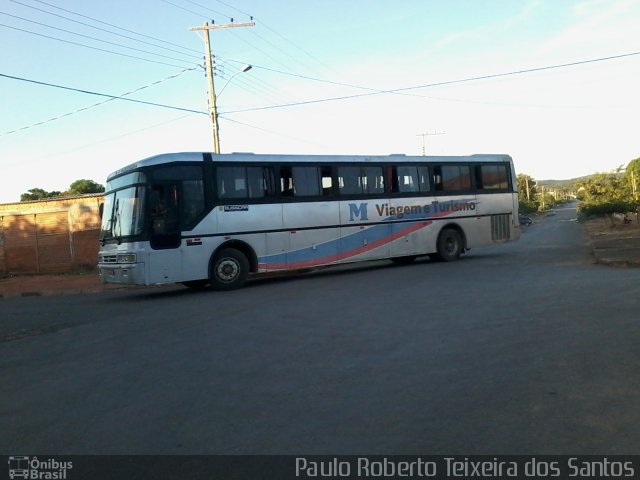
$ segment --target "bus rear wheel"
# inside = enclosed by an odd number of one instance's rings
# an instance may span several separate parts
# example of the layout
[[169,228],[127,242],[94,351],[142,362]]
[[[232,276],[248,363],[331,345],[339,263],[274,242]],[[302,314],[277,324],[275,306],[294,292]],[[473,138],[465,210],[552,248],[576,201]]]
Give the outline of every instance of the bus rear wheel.
[[242,287],[246,281],[249,271],[249,262],[246,256],[238,250],[231,248],[226,248],[217,253],[213,259],[210,269],[210,282],[213,289],[218,290],[230,290]]
[[463,244],[461,236],[457,230],[449,228],[445,228],[439,235],[437,243],[437,259],[448,262],[458,260],[463,250]]

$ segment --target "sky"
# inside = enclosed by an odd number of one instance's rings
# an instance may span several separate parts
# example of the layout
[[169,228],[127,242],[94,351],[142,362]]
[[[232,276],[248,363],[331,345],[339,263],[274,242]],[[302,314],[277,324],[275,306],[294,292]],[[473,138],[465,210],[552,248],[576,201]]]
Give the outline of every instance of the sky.
[[205,51],[202,33],[188,30],[213,20],[218,25],[255,21],[255,26],[211,30],[222,153],[241,152],[301,154],[423,155],[465,155],[477,153],[506,153],[513,157],[516,169],[539,180],[572,178],[617,168],[640,156],[637,113],[640,108],[640,3],[636,0],[421,0],[375,1],[137,0],[84,1],[74,0],[1,0],[0,15],[0,203],[14,202],[30,188],[64,191],[75,179],[88,178],[104,184],[109,173],[137,160],[163,152],[213,151],[212,124],[207,112],[208,87],[203,67]]

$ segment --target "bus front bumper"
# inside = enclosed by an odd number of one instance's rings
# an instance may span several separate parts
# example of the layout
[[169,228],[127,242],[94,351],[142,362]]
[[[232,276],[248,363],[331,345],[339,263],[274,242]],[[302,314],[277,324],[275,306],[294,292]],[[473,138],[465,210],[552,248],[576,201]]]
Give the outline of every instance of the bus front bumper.
[[103,283],[115,284],[138,285],[145,285],[145,274],[144,263],[137,263],[133,264],[99,264],[98,267],[99,274]]

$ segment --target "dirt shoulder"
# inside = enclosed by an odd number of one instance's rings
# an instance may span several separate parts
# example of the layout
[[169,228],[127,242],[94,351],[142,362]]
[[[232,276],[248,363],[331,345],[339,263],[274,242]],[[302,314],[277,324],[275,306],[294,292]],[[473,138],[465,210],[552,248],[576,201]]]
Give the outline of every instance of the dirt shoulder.
[[49,275],[12,275],[4,277],[0,277],[0,298],[14,297],[66,295],[97,293],[122,287],[115,285],[103,285],[97,273],[92,273]]
[[591,219],[584,222],[584,228],[589,238],[596,263],[604,264],[613,266],[640,267],[640,226],[637,222],[635,216],[631,216],[631,223],[624,224],[617,218],[613,226],[609,218],[603,218]]

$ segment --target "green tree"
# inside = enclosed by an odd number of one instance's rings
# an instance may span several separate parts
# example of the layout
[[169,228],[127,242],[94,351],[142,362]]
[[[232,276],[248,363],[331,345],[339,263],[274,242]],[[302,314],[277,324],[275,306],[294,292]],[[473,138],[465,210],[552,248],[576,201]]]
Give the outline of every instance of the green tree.
[[620,174],[620,168],[617,172],[603,173],[598,173],[584,180],[579,183],[581,203],[579,207],[581,215],[607,215],[610,219],[613,226],[614,223],[614,214],[624,214],[628,212],[636,210],[637,206],[633,200],[631,192],[631,186],[626,175]]
[[101,193],[105,191],[105,187],[92,180],[84,179],[80,179],[73,182],[68,189],[63,193],[59,191],[47,191],[41,188],[33,188],[20,195],[20,201],[30,201],[62,196],[77,195],[95,193]]
[[603,203],[630,200],[630,187],[625,177],[616,172],[598,173],[578,183],[581,191],[583,200],[588,203]]
[[552,209],[557,204],[556,197],[551,190],[542,186],[537,199],[538,205],[538,211],[544,211]]
[[61,195],[61,191],[52,191],[48,192],[43,189],[39,188],[32,188],[25,193],[21,194],[20,199],[21,202],[26,201],[30,201],[43,199],[48,198],[58,197]]
[[94,193],[101,193],[105,191],[105,187],[92,180],[86,179],[80,179],[73,182],[65,193],[69,195],[74,195]]
[[634,200],[640,199],[640,157],[629,162],[626,167],[625,172],[625,177],[630,186],[630,187]]
[[538,190],[536,182],[531,176],[524,174],[518,174],[517,177],[518,197],[519,203],[519,210],[523,213],[530,213],[538,210]]

